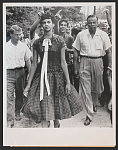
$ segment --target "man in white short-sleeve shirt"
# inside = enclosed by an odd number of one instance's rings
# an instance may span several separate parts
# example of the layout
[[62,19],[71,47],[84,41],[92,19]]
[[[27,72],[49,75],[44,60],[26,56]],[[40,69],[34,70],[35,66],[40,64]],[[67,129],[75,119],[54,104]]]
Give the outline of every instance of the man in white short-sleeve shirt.
[[[24,86],[25,80],[24,82],[25,73],[25,69],[24,71],[25,63],[29,72],[30,70],[31,64],[30,59],[32,55],[30,50],[26,44],[20,41],[20,37],[22,33],[22,29],[17,25],[13,25],[10,29],[10,32],[11,40],[10,40],[6,43],[5,50],[6,61],[7,77],[7,126],[9,127],[13,127],[14,125],[14,117],[16,120],[20,120],[21,118],[20,114],[20,110],[22,106],[23,102],[23,94]],[[14,94],[15,92],[15,96],[14,98]]]
[[[80,92],[79,90],[82,99],[83,107],[86,113],[86,119],[84,123],[84,125],[88,125],[90,124],[92,120],[94,115],[93,115],[97,110],[97,105],[96,103],[98,99],[99,94],[101,94],[102,93],[104,89],[103,84],[103,62],[102,57],[106,54],[108,58],[108,72],[107,70],[108,75],[109,75],[111,67],[112,67],[111,54],[111,45],[110,40],[107,34],[108,33],[106,33],[98,28],[97,29],[98,23],[98,18],[94,15],[89,15],[87,19],[88,29],[86,29],[79,33],[76,38],[73,44],[74,49],[75,47],[74,56],[74,72],[75,74],[79,73],[80,79]],[[77,68],[77,61],[79,60],[79,68]],[[80,59],[78,59],[78,55],[79,57]]]

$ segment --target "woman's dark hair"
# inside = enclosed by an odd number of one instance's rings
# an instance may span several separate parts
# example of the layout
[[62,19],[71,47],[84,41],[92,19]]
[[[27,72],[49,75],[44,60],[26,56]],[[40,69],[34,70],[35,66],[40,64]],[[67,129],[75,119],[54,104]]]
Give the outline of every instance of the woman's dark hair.
[[55,24],[55,17],[52,13],[51,15],[51,12],[44,12],[46,13],[42,14],[40,22],[42,25],[42,21],[46,19],[51,19],[53,24],[54,22]]
[[77,36],[78,33],[82,31],[82,29],[75,27],[73,27],[71,31],[71,35],[73,36],[73,35]]
[[66,22],[68,26],[68,20],[64,19],[63,19],[59,21],[59,26],[60,26],[62,22]]

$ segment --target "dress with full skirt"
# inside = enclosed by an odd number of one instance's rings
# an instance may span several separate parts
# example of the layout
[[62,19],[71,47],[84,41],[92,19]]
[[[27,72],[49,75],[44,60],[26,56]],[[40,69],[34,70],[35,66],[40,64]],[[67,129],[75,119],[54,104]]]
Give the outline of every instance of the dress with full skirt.
[[38,65],[32,81],[30,89],[28,93],[27,102],[26,102],[24,107],[23,112],[25,116],[30,117],[37,121],[45,120],[47,121],[51,120],[60,119],[60,120],[69,118],[77,114],[81,111],[82,111],[82,105],[78,93],[75,88],[71,85],[71,91],[69,95],[68,96],[65,92],[66,80],[61,65],[61,48],[65,46],[65,42],[64,42],[63,38],[57,35],[53,35],[53,36],[51,40],[52,44],[49,48],[48,53],[47,75],[50,88],[50,93],[51,93],[48,97],[46,86],[44,86],[44,93],[43,100],[40,101],[40,84],[41,70],[42,62],[44,54],[44,47],[42,46],[43,38],[44,37],[42,37],[38,39],[34,42],[33,47],[37,52],[40,56],[40,62]]

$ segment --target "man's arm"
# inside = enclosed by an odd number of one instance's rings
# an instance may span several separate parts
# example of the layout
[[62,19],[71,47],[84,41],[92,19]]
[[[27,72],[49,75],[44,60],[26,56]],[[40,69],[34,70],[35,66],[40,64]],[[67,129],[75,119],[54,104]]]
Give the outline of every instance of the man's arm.
[[110,71],[112,71],[112,60],[111,47],[110,48],[106,50],[106,54],[108,61],[108,68],[107,66],[108,72],[107,70],[108,77],[110,75]]
[[112,57],[111,48],[113,47],[110,47],[107,51],[106,49],[106,54],[108,58],[108,66],[112,67]]

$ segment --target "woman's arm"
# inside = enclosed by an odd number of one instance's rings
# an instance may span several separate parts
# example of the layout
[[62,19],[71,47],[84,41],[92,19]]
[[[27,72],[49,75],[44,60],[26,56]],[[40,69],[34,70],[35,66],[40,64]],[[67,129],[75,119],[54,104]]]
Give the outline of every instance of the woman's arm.
[[28,69],[28,74],[30,72],[31,66],[31,60],[29,58],[26,62],[26,65]]
[[38,57],[37,51],[35,50],[33,50],[33,60],[29,74],[28,86],[29,84],[29,87],[31,83],[35,72],[37,67]]
[[68,93],[69,95],[70,91],[70,82],[68,70],[67,65],[65,58],[65,51],[66,47],[63,47],[61,50],[61,66],[63,70],[64,74],[66,78],[66,93]]
[[31,65],[31,69],[30,69],[28,82],[26,87],[24,91],[24,95],[26,95],[27,96],[29,89],[31,85],[32,80],[37,67],[38,57],[37,51],[35,49],[33,52],[33,61]]

